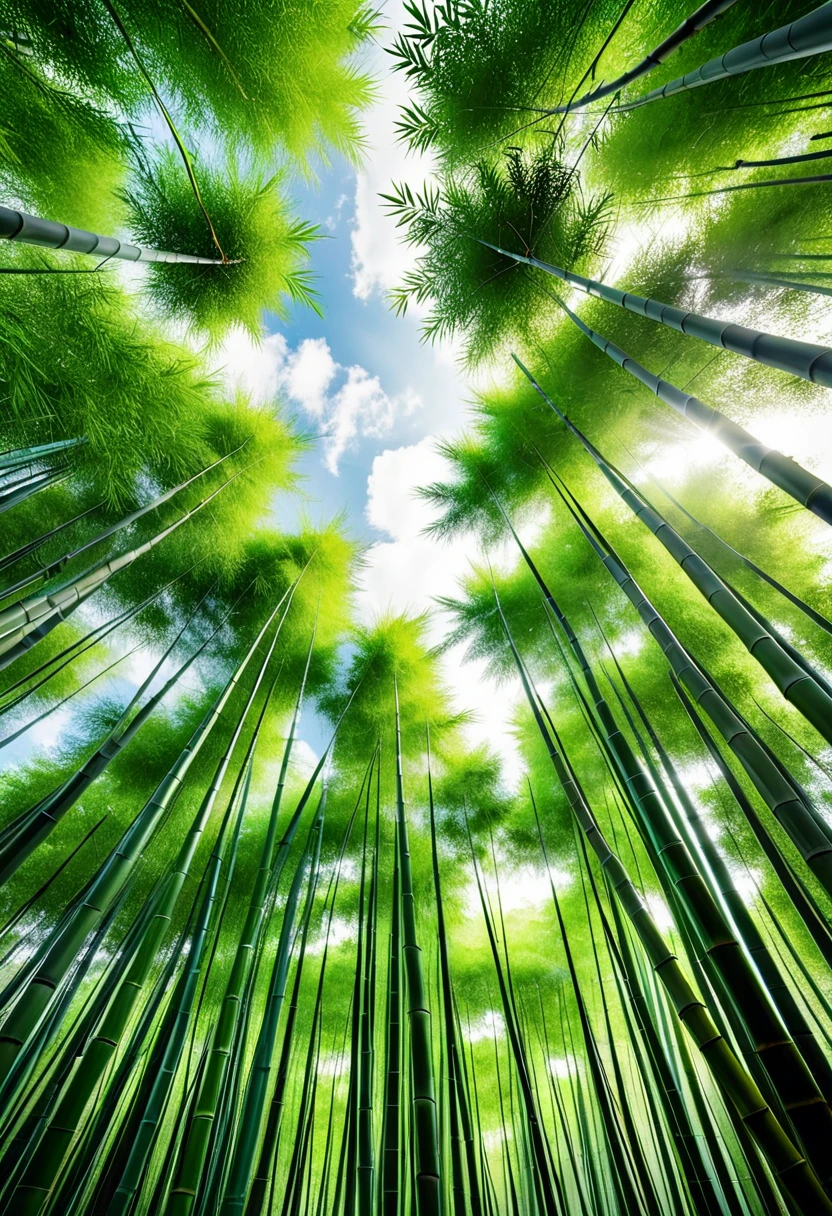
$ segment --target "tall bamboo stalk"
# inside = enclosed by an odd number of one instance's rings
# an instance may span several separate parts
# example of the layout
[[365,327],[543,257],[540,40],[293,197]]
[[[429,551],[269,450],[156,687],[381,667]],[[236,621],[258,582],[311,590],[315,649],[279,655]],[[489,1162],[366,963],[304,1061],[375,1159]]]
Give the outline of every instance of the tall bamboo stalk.
[[579,98],[544,111],[546,115],[571,113],[622,90],[660,65],[698,32],[733,6],[736,0],[706,0],[665,39],[642,58],[637,64],[609,82],[602,83]]
[[193,508],[184,513],[174,522],[143,543],[101,564],[91,567],[49,592],[22,598],[16,603],[0,611],[0,662],[4,667],[17,653],[17,648],[38,630],[49,631],[91,594],[105,584],[117,573],[130,565],[191,519],[242,474],[240,470],[205,497]]
[[[181,892],[189,875],[200,842],[207,828],[235,749],[277,643],[285,613],[263,657],[258,672],[212,780],[181,846],[169,877],[162,885],[152,905],[152,915],[143,934],[136,944],[133,962],[115,998],[84,1052],[83,1065],[74,1074],[32,1159],[17,1191],[17,1203],[25,1216],[37,1216],[54,1185],[74,1135],[79,1131],[86,1107],[116,1055],[137,1003],[142,997],[158,953],[175,912]],[[218,881],[221,860],[215,868],[214,887]]]
[[484,246],[513,261],[541,269],[573,287],[689,336],[693,336],[714,346],[744,356],[762,364],[832,388],[832,348],[786,338],[711,318],[615,288],[542,261],[529,252],[518,254],[476,238]]
[[825,3],[804,16],[727,51],[690,72],[632,101],[622,103],[617,109],[628,111],[657,100],[713,82],[744,74],[755,69],[797,60],[829,51],[832,47],[832,5]]
[[470,1207],[471,1216],[482,1216],[482,1201],[470,1110],[454,1010],[447,933],[442,896],[431,764],[430,727],[426,726],[426,742],[431,850],[436,908],[445,1049],[447,1065],[452,1175],[453,1213],[465,1216]]
[[0,1029],[0,1084],[7,1097],[7,1081],[17,1056],[35,1031],[52,1000],[55,990],[70,970],[82,944],[129,883],[137,862],[173,803],[193,762],[219,720],[226,705],[273,620],[296,584],[292,584],[276,605],[216,700],[209,709],[174,763],[107,859],[103,862],[84,893],[70,905],[62,919],[46,938],[41,947],[36,971],[28,977],[24,988]]
[[246,1083],[239,1119],[239,1133],[231,1155],[227,1180],[220,1208],[221,1216],[242,1216],[253,1172],[275,1041],[284,999],[290,961],[295,919],[304,878],[308,867],[307,905],[310,911],[317,880],[326,793],[324,786],[302,855],[298,862],[283,910],[280,934],[270,980],[266,1007],[257,1038],[251,1067]]
[[[754,733],[741,719],[715,684],[682,646],[651,602],[646,597],[610,544],[575,502],[575,507],[564,495],[563,499],[579,527],[605,567],[635,608],[651,635],[660,647],[672,670],[694,700],[708,715],[764,800],[825,889],[832,894],[832,842],[798,792],[769,757]],[[561,493],[560,487],[553,481],[555,488]]]
[[719,411],[644,368],[622,349],[586,325],[564,302],[559,300],[562,309],[578,328],[615,363],[647,387],[657,398],[720,442],[758,473],[827,523],[832,523],[832,486],[775,449],[770,448]]
[[665,986],[678,1018],[691,1034],[726,1100],[732,1102],[769,1164],[780,1186],[796,1203],[818,1213],[832,1212],[832,1205],[811,1168],[778,1122],[750,1075],[745,1071],[726,1040],[718,1031],[706,1007],[696,995],[673,953],[665,943],[646,906],[619,859],[611,850],[594,819],[573,771],[567,765],[541,714],[497,597],[497,604],[509,644],[528,702],[562,788],[578,823],[610,878],[610,883],[635,929],[652,967]]
[[131,262],[182,263],[211,266],[224,265],[223,260],[206,258],[194,255],[170,252],[129,244],[114,237],[97,234],[55,221],[42,219],[22,211],[0,205],[0,238],[50,249],[67,251],[100,257],[106,261],[117,259]]
[[401,889],[402,953],[409,1032],[410,1061],[413,1071],[413,1088],[412,1111],[415,1159],[415,1183],[419,1216],[440,1216],[442,1209],[441,1166],[431,1035],[431,1016],[417,935],[415,900],[412,882],[411,861],[404,798],[401,741],[401,729],[397,683],[394,678],[396,745],[396,797],[399,865]]

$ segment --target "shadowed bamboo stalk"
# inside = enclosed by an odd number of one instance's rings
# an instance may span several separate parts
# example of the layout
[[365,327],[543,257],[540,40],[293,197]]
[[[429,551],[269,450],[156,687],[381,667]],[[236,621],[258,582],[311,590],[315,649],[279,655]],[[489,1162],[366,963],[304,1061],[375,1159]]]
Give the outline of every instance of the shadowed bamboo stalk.
[[[170,691],[221,630],[236,606],[232,608],[209,635],[130,720],[130,716],[137,702],[149,687],[188,627],[204,601],[205,597],[186,621],[170,645],[138,688],[105,740],[91,757],[57,788],[6,826],[0,834],[0,886],[6,881],[49,834],[95,780],[135,737]],[[0,748],[12,739],[15,735],[0,741]]]
[[734,5],[737,0],[706,0],[665,39],[634,66],[611,81],[599,85],[578,99],[545,111],[546,115],[564,114],[581,109],[621,90],[647,74],[661,64],[697,33]]
[[768,755],[756,735],[740,717],[714,683],[683,647],[623,564],[609,543],[576,503],[574,508],[553,479],[553,485],[602,563],[630,601],[653,638],[660,647],[672,670],[697,704],[703,708],[743,767],[751,781],[825,889],[832,895],[832,843],[813,810]]
[[[790,1092],[796,1085],[792,1102],[794,1122],[815,1158],[822,1156],[815,1137],[818,1126],[832,1118],[813,1079],[828,1082],[826,1092],[832,1092],[832,1073],[808,1032],[807,1025],[793,999],[782,1009],[776,997],[783,989],[776,967],[765,952],[755,955],[751,947],[762,948],[763,942],[734,887],[727,869],[714,847],[704,847],[718,889],[748,935],[745,939],[748,955],[743,954],[728,922],[675,827],[672,800],[660,798],[661,789],[648,755],[648,774],[641,768],[625,734],[619,729],[577,637],[501,507],[502,515],[545,598],[545,602],[560,624],[582,672],[592,704],[601,740],[623,777],[625,795],[632,804],[633,815],[656,852],[659,867],[684,904],[712,962],[737,1008],[743,1011],[744,1022],[754,1041],[755,1058],[762,1062],[778,1092]],[[795,1046],[766,1001],[765,992],[784,1015],[787,1028],[807,1050],[806,1067]],[[700,844],[707,833],[696,815],[691,825]],[[764,989],[748,959],[752,959],[763,976]]]
[[312,655],[315,633],[313,629],[306,664],[284,749],[257,872],[254,881],[245,920],[221,1004],[206,1064],[198,1086],[193,1112],[184,1135],[174,1179],[165,1210],[170,1214],[189,1213],[197,1200],[213,1133],[217,1126],[230,1065],[243,1017],[246,992],[265,929],[270,892],[276,887],[302,815],[324,765],[329,748],[325,752],[307,784],[280,842],[276,845],[278,818]]
[[646,526],[674,559],[691,582],[740,640],[751,655],[769,675],[785,699],[795,706],[827,741],[832,743],[832,698],[821,680],[803,659],[799,663],[767,626],[760,614],[749,610],[709,565],[627,481],[548,396],[516,356],[512,357],[541,396],[587,451],[612,487],[638,520]]
[[33,1035],[47,1010],[59,985],[69,972],[82,945],[130,882],[136,865],[182,787],[189,769],[210,735],[266,632],[285,601],[297,584],[292,584],[269,615],[245,655],[169,770],[109,856],[101,865],[85,891],[71,903],[61,920],[40,946],[36,971],[28,976],[23,990],[0,1028],[0,1084],[4,1098],[8,1100],[7,1083],[18,1055]]
[[[560,1179],[550,1164],[545,1133],[532,1085],[527,1055],[518,1019],[507,953],[505,969],[499,953],[495,927],[484,888],[470,830],[465,818],[475,878],[492,959],[502,1002],[508,1040],[517,1080],[523,1115],[521,1122],[531,1143],[526,1146],[530,1179],[530,1189],[534,1196],[535,1209],[542,1214],[565,1212],[565,1203]],[[505,950],[505,932],[501,913],[501,928]]]
[[[54,537],[80,520],[100,509],[107,504],[102,501],[96,503],[57,525],[51,529],[0,558],[0,571],[4,570],[37,551],[44,544]],[[0,596],[5,593],[0,592]]]
[[[231,854],[224,881],[225,895],[216,913],[217,925],[213,931],[218,934],[234,872],[238,842],[246,812],[251,782],[253,759],[263,721],[276,683],[276,676],[264,701],[229,801],[226,816],[210,859],[202,904],[189,951],[187,964],[177,996],[175,1019],[164,1048],[161,1061],[119,1181],[108,1209],[108,1216],[126,1216],[141,1186],[143,1175],[166,1108],[187,1037],[196,1000],[204,953],[206,949],[227,846]],[[230,846],[226,842],[227,825],[234,805],[238,807]]]
[[4,206],[0,206],[0,238],[41,247],[101,257],[106,260],[117,259],[131,262],[170,263],[182,263],[212,266],[224,265],[221,258],[214,259],[134,245],[116,238],[72,227],[63,223],[44,219]]
[[16,648],[39,629],[39,636],[53,628],[91,594],[108,582],[119,571],[126,568],[195,516],[243,473],[241,469],[205,497],[194,507],[182,514],[179,518],[145,542],[99,565],[91,567],[49,592],[23,598],[0,612],[0,661],[3,665],[16,655]]
[[173,918],[180,895],[189,876],[199,844],[207,828],[235,749],[275,649],[287,613],[283,614],[268,646],[231,736],[196,815],[186,834],[168,879],[162,885],[152,904],[152,913],[144,933],[136,944],[133,961],[111,1005],[84,1051],[83,1064],[75,1073],[60,1101],[18,1189],[17,1200],[20,1212],[32,1216],[40,1212],[57,1178],[73,1138],[81,1127],[85,1109],[113,1061],[125,1034],[133,1011],[143,995],[159,950]]
[[121,519],[89,539],[50,562],[42,566],[36,571],[4,589],[0,594],[4,598],[16,593],[33,582],[51,577],[61,571],[65,565],[91,548],[130,526],[178,494],[242,450],[243,444],[182,482],[166,491],[144,506],[128,513]]
[[619,104],[619,111],[628,111],[657,100],[710,83],[743,74],[756,69],[792,61],[827,52],[832,48],[832,4],[825,3],[804,16],[751,40],[732,48],[681,77],[675,79],[641,97]]
[[[70,449],[80,447],[88,442],[87,437],[83,436],[19,449],[10,449],[0,453],[0,471],[7,472],[42,460],[57,453],[63,453]],[[0,217],[5,209],[0,207]]]
[[[0,707],[0,716],[8,712],[47,683],[70,663],[93,647],[121,625],[131,620],[153,603],[171,587],[194,568],[193,566],[147,597],[104,623],[95,627],[7,687],[0,696],[6,696],[44,672],[48,673]],[[0,740],[0,746],[4,745],[7,739]]]
[[541,269],[577,289],[668,327],[687,336],[693,336],[714,346],[743,356],[762,364],[832,388],[832,348],[770,334],[733,323],[711,318],[614,288],[600,282],[547,263],[528,253],[520,254],[509,251],[475,237],[480,244],[513,261]]
[[392,889],[391,921],[386,1009],[385,1046],[385,1100],[382,1131],[382,1174],[379,1201],[379,1216],[400,1216],[401,1200],[399,1182],[402,1145],[401,1136],[401,1074],[402,1052],[401,1003],[401,918],[398,831],[396,827],[394,843],[394,863]]
[[[818,1044],[788,982],[783,977],[754,920],[727,864],[716,845],[699,811],[690,797],[673,762],[664,748],[642,706],[616,661],[620,677],[649,735],[682,809],[691,834],[713,877],[713,882],[747,952],[759,973],[770,998],[828,1102],[832,1093],[832,1068]],[[656,785],[662,782],[646,746],[628,715],[628,720]],[[664,800],[672,815],[674,809],[671,797],[665,792]],[[682,699],[686,699],[683,691],[679,690]]]
[[713,538],[726,550],[759,578],[773,588],[827,634],[832,634],[832,622],[795,594],[751,560],[732,546],[707,525],[703,523],[669,493],[665,486],[654,477],[653,481],[663,495],[672,503],[675,508],[699,530]]
[[694,396],[686,393],[662,378],[651,373],[619,347],[590,328],[562,301],[558,301],[564,312],[589,339],[619,366],[651,390],[657,398],[720,442],[753,469],[826,522],[832,524],[832,487],[788,457],[762,443],[742,427]]
[[60,483],[70,477],[70,471],[66,465],[61,465],[56,467],[29,474],[0,488],[0,514],[23,502],[41,490]]
[[309,915],[317,881],[327,789],[324,785],[302,855],[298,861],[282,914],[280,934],[270,980],[266,1007],[257,1037],[251,1066],[245,1087],[239,1117],[239,1133],[231,1155],[228,1176],[219,1210],[221,1216],[242,1216],[253,1172],[275,1041],[286,988],[297,910],[304,878],[308,869],[307,910]]
[[415,900],[412,883],[411,860],[404,799],[399,702],[397,684],[394,679],[396,746],[396,799],[400,880],[401,887],[402,955],[406,995],[413,1091],[411,1107],[413,1121],[415,1184],[419,1216],[438,1216],[442,1211],[441,1166],[431,1035],[431,1016],[417,935]]
[[594,850],[615,894],[630,919],[653,969],[666,989],[677,1016],[692,1036],[724,1098],[733,1104],[768,1162],[780,1186],[797,1205],[807,1211],[832,1213],[832,1205],[811,1168],[780,1125],[755,1084],[714,1024],[706,1007],[696,995],[673,953],[665,943],[644,902],[619,859],[611,850],[594,819],[574,774],[567,764],[544,721],[532,692],[524,666],[507,625],[495,591],[495,598],[506,635],[530,708],[560,784],[579,825]]
[[482,1204],[471,1117],[453,1005],[453,995],[438,855],[436,822],[431,765],[430,729],[426,726],[426,743],[431,850],[437,920],[440,974],[442,991],[443,1027],[447,1065],[452,1177],[453,1213],[467,1216],[466,1194],[470,1205],[471,1216],[482,1216]]

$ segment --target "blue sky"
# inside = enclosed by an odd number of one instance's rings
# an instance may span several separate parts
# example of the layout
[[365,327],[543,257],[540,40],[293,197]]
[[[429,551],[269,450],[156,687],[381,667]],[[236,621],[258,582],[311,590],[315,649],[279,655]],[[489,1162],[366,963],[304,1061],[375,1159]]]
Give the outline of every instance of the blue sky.
[[[417,487],[444,476],[449,469],[435,451],[436,440],[461,431],[473,393],[460,372],[452,350],[421,344],[418,315],[394,316],[384,297],[415,257],[401,243],[378,195],[399,180],[421,187],[431,164],[407,153],[395,138],[394,124],[407,93],[407,81],[390,70],[391,61],[382,46],[391,41],[404,12],[400,0],[391,0],[384,12],[389,27],[368,55],[369,67],[379,81],[378,101],[364,117],[368,146],[365,162],[357,171],[340,159],[320,170],[317,184],[296,183],[293,192],[301,217],[318,224],[326,237],[314,246],[312,263],[325,316],[322,320],[310,310],[298,311],[287,326],[272,318],[269,336],[257,348],[242,334],[235,335],[218,354],[227,378],[267,402],[278,396],[312,432],[327,434],[302,461],[308,511],[317,522],[345,510],[350,530],[368,546],[357,595],[357,618],[368,625],[380,613],[430,610],[437,595],[451,594],[477,552],[473,539],[439,545],[422,535],[432,513],[415,493]],[[461,648],[446,659],[446,674],[461,709],[477,705],[480,721],[471,731],[472,743],[488,739],[510,763],[515,750],[506,727],[511,703],[491,686],[481,687],[482,664],[464,664]],[[429,637],[439,642],[448,622],[435,612]],[[307,722],[306,735],[313,748],[323,743],[319,724]],[[277,513],[297,511],[296,503],[279,503]]]

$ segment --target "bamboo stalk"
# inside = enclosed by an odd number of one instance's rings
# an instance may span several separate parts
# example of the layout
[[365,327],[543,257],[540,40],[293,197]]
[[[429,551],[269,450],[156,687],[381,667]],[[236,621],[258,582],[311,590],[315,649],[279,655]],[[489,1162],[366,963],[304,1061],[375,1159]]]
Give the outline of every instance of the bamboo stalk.
[[39,218],[22,211],[0,205],[0,238],[20,243],[100,257],[107,261],[115,259],[133,262],[160,263],[179,263],[212,266],[231,264],[219,258],[214,259],[134,245],[116,238],[72,227],[61,222]]
[[48,631],[91,594],[105,584],[117,573],[130,565],[191,519],[241,475],[242,470],[229,478],[192,508],[184,513],[179,518],[145,542],[99,565],[90,567],[52,591],[23,598],[9,607],[0,611],[0,658],[7,659],[17,645],[21,643],[39,627],[46,627]]
[[[270,642],[226,748],[215,770],[212,780],[181,846],[169,877],[162,885],[152,905],[153,910],[146,929],[136,945],[133,961],[115,998],[84,1052],[83,1067],[76,1071],[64,1094],[16,1192],[19,1210],[27,1216],[37,1216],[54,1186],[73,1137],[79,1129],[88,1103],[111,1064],[125,1033],[135,1006],[142,996],[158,952],[170,925],[181,893],[189,874],[200,842],[207,827],[238,741],[272,656],[286,617],[284,613]],[[213,901],[219,877],[220,858],[212,870]]]
[[832,348],[786,338],[711,318],[614,288],[608,285],[542,261],[530,253],[517,254],[476,238],[480,244],[513,261],[541,269],[573,287],[689,336],[695,337],[721,349],[738,354],[762,364],[832,388]]
[[710,83],[746,73],[764,67],[793,61],[829,51],[832,47],[832,4],[826,2],[806,15],[754,39],[734,47],[690,72],[634,100],[619,104],[618,111],[629,111],[651,102]]
[[281,921],[281,929],[270,981],[266,1008],[257,1038],[251,1067],[246,1083],[239,1118],[241,1132],[232,1151],[227,1181],[219,1210],[220,1216],[242,1216],[253,1171],[275,1040],[284,999],[294,931],[294,924],[305,873],[309,868],[307,904],[310,908],[317,880],[326,791],[324,786],[302,855],[298,862],[288,894]]
[[572,771],[566,764],[540,713],[521,659],[494,593],[509,644],[528,702],[562,788],[584,834],[596,853],[616,895],[634,927],[653,969],[664,985],[678,1018],[692,1036],[724,1097],[733,1104],[768,1162],[779,1185],[797,1204],[817,1213],[832,1212],[832,1206],[813,1171],[776,1119],[750,1075],[745,1071],[725,1039],[717,1030],[706,1007],[696,995],[673,953],[665,943],[646,906],[622,864],[603,837]]
[[396,745],[396,800],[401,893],[402,953],[409,1031],[410,1061],[413,1071],[412,1117],[413,1121],[415,1183],[419,1216],[439,1216],[442,1210],[441,1167],[431,1036],[431,1015],[416,928],[416,911],[412,880],[410,851],[404,799],[398,686],[394,679]]
[[[741,764],[757,790],[824,888],[832,895],[832,844],[811,810],[769,757],[754,733],[742,720],[715,684],[682,646],[598,529],[563,497],[577,524],[607,570],[633,605],[651,635],[660,647],[672,670],[696,703],[706,712]],[[554,487],[561,493],[560,487],[553,481]]]
[[631,68],[611,81],[599,85],[578,99],[545,111],[543,115],[565,114],[581,109],[621,90],[659,66],[693,36],[734,5],[735,0],[707,0],[686,18],[672,33]]
[[71,904],[62,919],[44,940],[36,972],[27,980],[25,988],[0,1028],[0,1092],[7,1096],[8,1080],[18,1054],[33,1034],[52,1001],[56,989],[70,970],[81,945],[125,889],[145,848],[149,844],[180,790],[191,765],[208,738],[267,630],[290,593],[290,587],[274,608],[217,699],[209,709],[174,763],[107,859],[101,865],[82,896]]
[[768,447],[722,413],[660,377],[653,375],[619,347],[590,328],[562,301],[557,300],[564,312],[589,339],[619,366],[651,390],[655,396],[706,433],[715,438],[758,473],[827,523],[832,523],[832,486],[778,451]]

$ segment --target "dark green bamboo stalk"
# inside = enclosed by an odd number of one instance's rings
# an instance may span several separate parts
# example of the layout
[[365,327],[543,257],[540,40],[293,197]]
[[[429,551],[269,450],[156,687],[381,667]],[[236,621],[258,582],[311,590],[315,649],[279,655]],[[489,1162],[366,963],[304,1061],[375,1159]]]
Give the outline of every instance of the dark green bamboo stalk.
[[0,206],[0,238],[50,249],[67,251],[101,257],[106,261],[117,259],[131,262],[168,263],[182,263],[211,266],[223,265],[223,259],[211,259],[189,254],[174,253],[130,244],[113,237],[97,234],[58,222],[44,219],[4,206]]
[[[184,1048],[197,995],[197,990],[222,869],[225,863],[224,852],[227,826],[223,824],[211,857],[203,904],[193,937],[177,1003],[175,1021],[165,1046],[163,1056],[119,1182],[108,1209],[108,1216],[126,1216],[139,1190],[144,1173],[170,1093]],[[231,856],[224,881],[226,898],[233,876],[239,836],[245,817],[250,787],[254,754],[276,681],[276,676],[263,704],[228,805],[227,817],[236,802],[241,779],[242,783],[233,835],[230,845]],[[214,933],[218,932],[225,906],[224,900],[217,914],[218,925]]]
[[468,1097],[466,1089],[453,1005],[453,995],[438,855],[436,823],[431,766],[430,730],[428,725],[426,733],[431,850],[437,919],[438,947],[442,996],[444,1043],[448,1076],[448,1092],[452,1178],[453,1212],[459,1216],[465,1216],[470,1206],[471,1216],[482,1216],[482,1204]]
[[39,568],[34,572],[4,589],[0,594],[4,598],[12,595],[34,582],[49,578],[58,573],[70,562],[92,548],[129,527],[149,513],[155,510],[239,452],[244,445],[239,445],[236,449],[213,462],[194,475],[163,493],[144,506],[128,513],[123,518],[86,541]]
[[[662,744],[633,689],[616,661],[616,666],[627,691],[648,733],[685,816],[690,831],[713,877],[714,883],[748,953],[757,968],[770,998],[828,1102],[832,1096],[832,1068],[814,1037],[789,983],[781,974],[743,897],[737,889],[733,876],[682,781],[674,764]],[[634,732],[654,781],[661,779],[639,734]],[[681,702],[691,705],[682,689],[677,689]],[[672,799],[666,795],[665,803],[673,814]]]
[[537,808],[530,786],[530,794],[537,824],[539,839],[549,880],[551,895],[578,1012],[586,1058],[592,1078],[593,1089],[600,1114],[604,1138],[609,1154],[609,1163],[617,1201],[622,1210],[642,1213],[654,1210],[636,1177],[636,1170],[632,1155],[635,1144],[626,1144],[611,1097],[610,1089],[586,1007],[565,923],[552,876],[537,814]]
[[402,1209],[399,1183],[401,1150],[401,1068],[402,1046],[401,1009],[401,918],[398,828],[396,828],[394,844],[394,861],[386,1013],[385,1044],[385,1102],[382,1133],[382,1176],[378,1210],[380,1216],[400,1216]]
[[792,592],[777,580],[732,546],[707,525],[699,520],[676,499],[672,496],[663,484],[653,477],[654,482],[662,494],[698,529],[717,540],[719,544],[763,581],[773,588],[811,620],[816,625],[827,633],[832,635],[832,622]]
[[742,427],[700,400],[650,372],[619,347],[590,328],[562,301],[557,300],[563,311],[584,334],[615,363],[647,387],[657,398],[723,444],[735,455],[764,477],[826,522],[832,524],[832,487],[788,457],[762,443]]
[[[800,1098],[794,1097],[794,1121],[815,1159],[821,1160],[819,1144],[813,1136],[825,1109],[832,1129],[832,1116],[799,1053],[765,999],[764,990],[688,850],[667,815],[673,805],[665,806],[656,788],[639,764],[626,736],[618,728],[574,631],[554,600],[539,572],[512,529],[514,537],[546,598],[546,602],[561,625],[580,666],[599,722],[603,743],[620,770],[637,821],[655,849],[659,865],[685,905],[710,957],[737,1008],[741,1010],[755,1044],[755,1057],[765,1064],[777,1092],[789,1092],[793,1084],[802,1090]],[[799,1016],[794,1023],[804,1041],[809,1028]],[[723,864],[725,884],[717,881],[717,887],[733,887]],[[780,988],[776,969],[767,978]],[[789,1013],[797,1013],[796,1005]]]
[[376,1190],[376,1174],[373,1109],[375,1062],[375,1014],[377,958],[378,887],[379,883],[381,753],[379,744],[376,779],[375,825],[363,971],[361,987],[360,1055],[357,1094],[357,1129],[356,1194],[358,1213],[370,1215]]
[[199,1085],[192,1118],[185,1134],[172,1188],[168,1197],[165,1211],[173,1216],[190,1213],[197,1200],[213,1133],[220,1121],[227,1078],[242,1020],[245,995],[264,934],[270,892],[276,887],[304,810],[329,753],[328,747],[309,780],[280,842],[276,844],[278,817],[307,679],[315,635],[313,630],[307,655],[306,664],[282,758],[280,771],[244,925],[221,1005],[211,1047]]
[[138,700],[150,685],[192,621],[203,601],[199,604],[137,690],[104,741],[88,760],[56,789],[10,823],[0,835],[0,885],[7,881],[54,828],[90,786],[138,733],[170,691],[219,632],[233,611],[233,607],[207,638],[178,668],[175,672],[130,720],[130,715]]
[[711,567],[619,474],[615,468],[552,401],[516,356],[512,357],[542,397],[580,442],[622,500],[671,555],[691,582],[740,640],[751,655],[768,674],[786,700],[793,704],[827,741],[832,743],[832,697],[805,662],[799,664],[767,627],[759,613],[752,614]]
[[825,3],[804,16],[754,39],[734,47],[683,76],[675,79],[641,97],[621,104],[619,110],[628,111],[657,100],[713,82],[744,74],[753,70],[824,53],[832,49],[832,8],[829,3]]
[[[285,613],[279,622],[225,750],[216,768],[213,778],[182,844],[168,880],[163,883],[152,905],[153,911],[144,933],[136,944],[133,961],[115,998],[84,1052],[83,1066],[77,1070],[62,1097],[18,1189],[17,1200],[21,1213],[37,1216],[56,1181],[73,1137],[80,1128],[87,1105],[115,1057],[137,1003],[142,997],[158,953],[173,917],[179,898],[192,866],[198,846],[208,825],[231,759],[277,643]],[[215,891],[222,859],[220,855],[212,882]]]
[[317,879],[326,792],[324,787],[306,842],[288,893],[282,917],[280,935],[270,981],[266,1008],[256,1042],[253,1060],[245,1088],[239,1119],[240,1133],[232,1151],[227,1182],[219,1211],[222,1216],[242,1216],[253,1172],[275,1041],[286,988],[296,913],[305,874],[309,870],[307,903],[310,910]]
[[366,783],[363,832],[359,885],[356,946],[352,994],[352,1013],[348,1102],[348,1112],[345,1130],[346,1152],[344,1161],[343,1216],[355,1216],[358,1161],[359,1116],[361,1075],[362,1021],[364,1009],[364,996],[363,983],[366,953],[365,945],[367,926],[365,915],[367,884],[367,847],[372,776],[372,768],[378,753],[376,748]]
[[[247,1216],[256,1216],[263,1210],[266,1197],[266,1187],[271,1186],[267,1210],[271,1210],[274,1203],[275,1173],[273,1158],[276,1154],[284,1105],[292,1042],[293,1014],[298,1008],[301,970],[306,939],[305,931],[301,938],[298,962],[279,1064],[277,1081],[270,1109],[269,1121],[256,1176],[253,1180],[247,1208]],[[325,902],[326,923],[323,954],[319,973],[303,1083],[304,1090],[308,1095],[310,1071],[319,1051],[320,1043],[320,1021],[331,930],[343,862],[360,802],[360,792],[345,832]],[[284,1212],[294,1203],[292,1193],[287,1184],[284,1201]],[[299,1126],[303,1115],[303,1102],[299,1118]],[[296,1164],[299,1170],[302,1163],[298,1157]],[[369,780],[370,772],[369,768],[364,780]],[[270,1152],[266,1158],[267,1145]]]
[[744,356],[762,364],[832,388],[832,349],[820,345],[776,336],[739,325],[710,318],[611,287],[601,282],[546,263],[529,253],[517,254],[480,239],[479,243],[516,262],[539,268],[580,290],[687,335],[696,337],[714,346]]
[[402,953],[409,1032],[410,1059],[413,1071],[413,1089],[412,1110],[415,1158],[415,1183],[419,1216],[440,1216],[442,1209],[441,1164],[431,1038],[431,1018],[416,928],[416,913],[411,870],[411,861],[404,800],[401,743],[401,731],[397,685],[394,681],[396,741],[396,796],[400,879],[401,887]]
[[117,573],[131,564],[192,518],[242,474],[240,470],[205,497],[193,508],[183,514],[174,522],[143,543],[97,566],[91,567],[49,592],[23,598],[16,603],[0,612],[0,660],[10,661],[9,656],[16,655],[15,648],[38,628],[50,630],[69,612]]
[[74,641],[34,669],[11,684],[0,695],[5,696],[39,676],[41,672],[47,672],[41,678],[0,707],[0,716],[12,710],[30,695],[36,692],[69,664],[107,637],[110,633],[137,616],[190,571],[192,567],[147,597]]
[[71,904],[63,918],[42,944],[37,971],[29,977],[13,1008],[0,1028],[0,1083],[7,1098],[6,1083],[18,1054],[33,1034],[50,1004],[56,989],[70,970],[82,944],[130,881],[136,865],[181,788],[190,767],[210,734],[266,632],[295,585],[293,584],[277,604],[214,703],[209,709],[175,762],[145,805],[127,829],[115,849],[99,868],[83,895]]
[[18,505],[40,491],[65,481],[70,475],[69,471],[65,465],[61,465],[54,468],[44,470],[29,474],[7,485],[0,488],[0,514]]
[[31,555],[51,539],[87,516],[99,510],[104,506],[104,502],[98,502],[92,506],[65,520],[51,529],[0,558],[0,571],[4,570],[26,557]]
[[508,1041],[512,1052],[520,1095],[523,1105],[524,1123],[530,1139],[529,1165],[536,1209],[543,1213],[560,1213],[564,1211],[564,1200],[560,1179],[551,1171],[543,1124],[532,1087],[529,1067],[512,993],[498,949],[492,914],[489,909],[469,828],[468,832],[473,868],[505,1017]]
[[57,453],[62,453],[88,443],[87,437],[83,436],[19,449],[8,449],[0,454],[0,470],[11,470],[40,461]]
[[665,39],[634,66],[611,81],[599,85],[577,99],[545,111],[547,115],[571,113],[618,92],[642,77],[661,64],[697,33],[730,8],[736,0],[706,0]]
[[577,504],[573,507],[554,480],[552,484],[561,495],[577,524],[605,567],[635,608],[651,635],[660,647],[672,670],[694,700],[708,715],[745,770],[751,781],[825,889],[832,894],[832,850],[828,836],[821,829],[814,814],[768,756],[754,733],[743,723],[722,693],[681,645],[605,538]]
[[562,788],[581,828],[610,878],[610,883],[635,929],[653,968],[667,991],[677,1016],[691,1034],[723,1095],[733,1104],[767,1160],[778,1183],[795,1202],[817,1212],[832,1212],[832,1205],[811,1168],[780,1125],[750,1075],[745,1071],[724,1037],[719,1033],[702,1001],[697,997],[673,953],[665,943],[646,906],[619,859],[612,851],[601,833],[572,771],[567,766],[541,715],[522,662],[497,599],[498,609],[528,702]]

